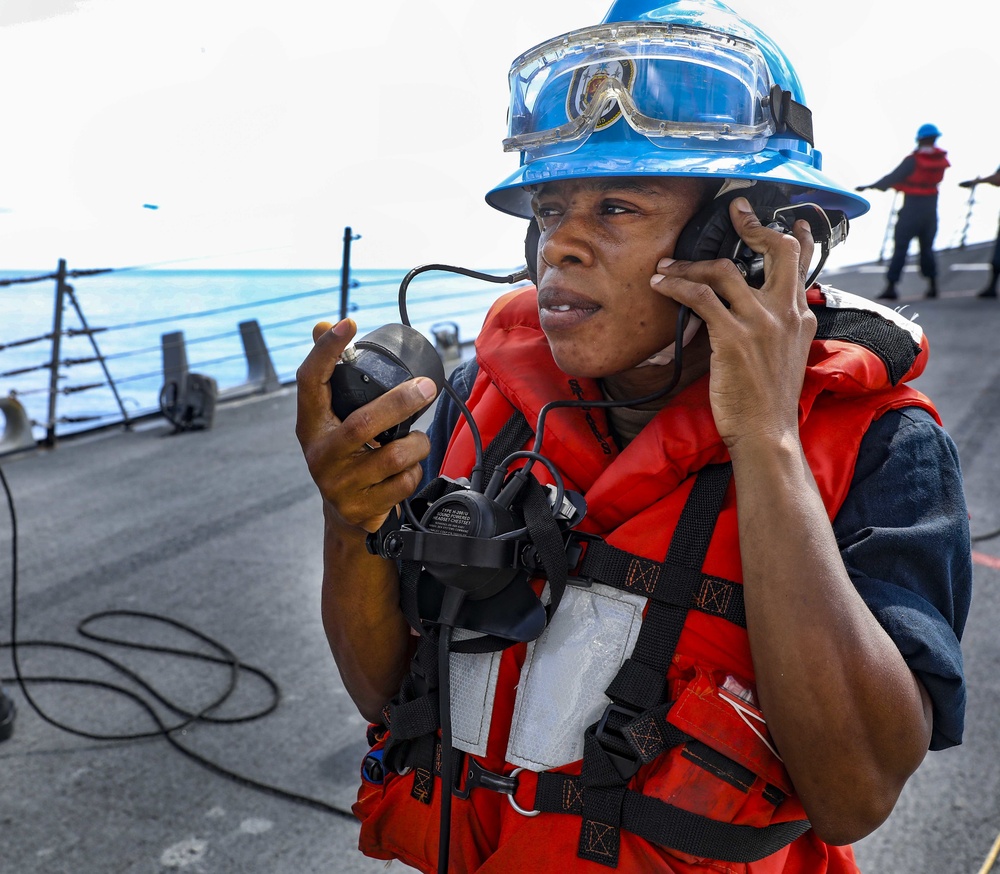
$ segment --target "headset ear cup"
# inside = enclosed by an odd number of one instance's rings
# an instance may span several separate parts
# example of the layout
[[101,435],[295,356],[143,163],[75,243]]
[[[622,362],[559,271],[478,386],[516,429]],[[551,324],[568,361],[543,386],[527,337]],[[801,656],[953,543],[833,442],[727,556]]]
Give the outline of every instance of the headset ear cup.
[[536,285],[538,280],[537,272],[538,250],[538,246],[540,238],[540,231],[537,221],[533,218],[529,220],[524,241],[524,250],[526,266],[531,282]]
[[[746,195],[754,212],[762,223],[766,225],[775,220],[776,215],[780,209],[790,206],[790,200],[778,186],[773,184],[760,183],[752,188]],[[734,197],[739,196],[739,192],[734,192]]]
[[699,211],[686,225],[679,236],[675,245],[674,259],[688,261],[713,260],[720,257],[728,257],[722,253],[731,248],[735,233],[728,215],[728,206],[731,198],[725,197],[713,200]]
[[732,225],[729,215],[729,205],[734,198],[742,196],[747,198],[758,219],[765,225],[772,221],[778,208],[787,206],[789,202],[779,188],[772,184],[758,184],[752,187],[734,190],[714,199],[703,207],[682,230],[675,246],[674,257],[679,260],[695,261],[734,257],[740,246],[740,239]]

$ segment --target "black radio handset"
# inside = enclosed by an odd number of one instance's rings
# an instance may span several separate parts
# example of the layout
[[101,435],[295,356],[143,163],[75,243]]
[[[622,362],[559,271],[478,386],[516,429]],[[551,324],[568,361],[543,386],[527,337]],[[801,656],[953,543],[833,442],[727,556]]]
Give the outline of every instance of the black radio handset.
[[[445,271],[496,283],[514,283],[527,278],[525,269],[502,277],[450,265],[428,264],[410,270],[400,284],[399,297],[400,322],[383,325],[356,341],[346,349],[335,367],[330,381],[332,393],[331,403],[334,413],[342,420],[355,411],[406,380],[419,376],[430,377],[435,383],[439,395],[443,389],[451,395],[454,391],[447,381],[441,356],[425,336],[410,325],[406,307],[406,291],[411,281],[420,274],[429,271]],[[381,445],[405,436],[414,422],[429,408],[429,404],[412,416],[379,434],[375,438]]]
[[[445,373],[441,357],[424,335],[411,327],[401,324],[388,324],[377,328],[347,348],[334,368],[331,380],[333,412],[342,420],[355,410],[365,405],[406,380],[419,376],[427,376],[435,382],[439,394],[445,383]],[[377,435],[375,439],[383,445],[408,433],[411,426],[428,407],[425,407],[410,417]]]

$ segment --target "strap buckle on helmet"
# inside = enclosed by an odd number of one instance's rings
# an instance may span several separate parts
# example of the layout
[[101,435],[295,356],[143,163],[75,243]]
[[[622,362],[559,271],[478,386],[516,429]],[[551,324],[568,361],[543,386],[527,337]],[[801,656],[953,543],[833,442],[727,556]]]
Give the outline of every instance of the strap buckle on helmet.
[[780,85],[774,84],[771,89],[769,95],[762,100],[762,104],[769,107],[776,126],[776,133],[790,132],[805,140],[810,146],[814,145],[811,111],[804,105],[793,100],[791,92],[781,89]]

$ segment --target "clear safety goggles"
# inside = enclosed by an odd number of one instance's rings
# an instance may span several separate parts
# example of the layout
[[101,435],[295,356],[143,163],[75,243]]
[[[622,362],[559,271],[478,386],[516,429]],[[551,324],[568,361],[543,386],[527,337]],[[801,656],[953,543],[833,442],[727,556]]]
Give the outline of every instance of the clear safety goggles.
[[610,126],[623,117],[634,130],[662,148],[722,149],[743,152],[759,151],[778,127],[772,107],[772,82],[764,56],[753,42],[713,31],[691,27],[650,23],[625,23],[590,27],[559,36],[525,53],[513,63],[509,76],[511,99],[508,136],[504,141],[504,151],[523,151],[527,160],[573,152],[595,132]]

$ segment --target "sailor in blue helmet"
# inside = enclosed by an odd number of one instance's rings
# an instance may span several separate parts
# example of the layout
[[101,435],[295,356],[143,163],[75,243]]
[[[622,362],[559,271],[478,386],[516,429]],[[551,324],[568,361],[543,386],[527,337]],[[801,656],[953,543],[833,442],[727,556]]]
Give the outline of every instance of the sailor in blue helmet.
[[[824,175],[803,90],[788,59],[763,33],[716,0],[620,1],[600,24],[554,38],[513,61],[507,149],[521,153],[520,167],[486,195],[491,206],[529,221],[525,253],[535,285],[510,291],[493,304],[476,342],[476,358],[456,369],[430,429],[380,443],[377,437],[425,407],[437,390],[426,376],[408,380],[339,419],[332,411],[331,376],[357,330],[352,320],[316,325],[313,347],[298,370],[298,440],[324,503],[323,622],[344,686],[370,723],[357,800],[361,851],[429,872],[598,871],[723,872],[855,872],[851,843],[879,827],[927,751],[961,743],[965,705],[960,640],[969,607],[972,563],[958,455],[930,400],[907,384],[925,367],[929,347],[920,328],[886,307],[815,283],[816,266],[868,203]],[[518,578],[546,605],[544,628],[525,636],[483,630],[510,607],[514,585],[484,594],[475,613],[451,594],[497,567],[492,557],[513,544]],[[440,546],[425,558],[381,548],[425,474],[431,482],[413,498],[418,507],[443,493],[449,515],[410,519],[401,530]],[[515,524],[452,560],[475,518],[505,516]],[[563,541],[532,534],[559,517],[579,526]],[[457,581],[434,607],[441,566]],[[572,493],[586,503],[582,519],[564,501]]]
[[882,191],[892,188],[903,194],[903,203],[897,214],[894,230],[894,249],[887,272],[887,284],[878,299],[889,300],[898,299],[897,284],[901,278],[911,241],[916,238],[919,244],[919,263],[921,272],[928,282],[925,298],[938,297],[937,268],[934,245],[938,224],[938,188],[949,165],[946,151],[936,144],[941,132],[935,124],[925,123],[916,132],[916,148],[889,173],[870,185],[857,187],[858,192],[873,188]]

